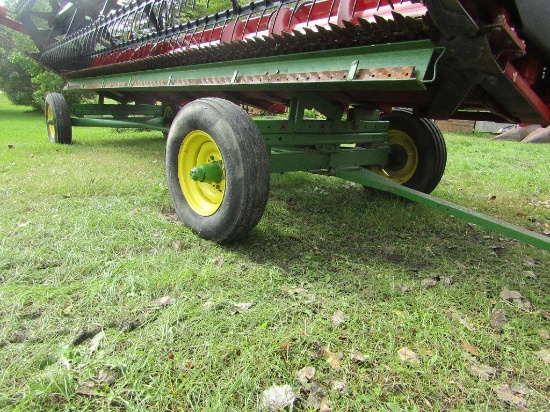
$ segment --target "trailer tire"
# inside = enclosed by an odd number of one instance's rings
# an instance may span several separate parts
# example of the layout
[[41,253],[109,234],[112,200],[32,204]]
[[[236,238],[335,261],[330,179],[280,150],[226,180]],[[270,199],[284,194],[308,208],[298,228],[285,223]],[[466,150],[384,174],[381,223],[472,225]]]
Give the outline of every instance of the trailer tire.
[[[221,243],[229,243],[245,236],[255,227],[263,215],[269,195],[269,163],[265,143],[255,123],[243,109],[231,102],[218,98],[202,98],[185,105],[177,114],[169,131],[166,149],[166,172],[169,191],[174,208],[181,221],[202,238]],[[191,176],[191,171],[198,166],[203,166],[209,163],[217,163],[221,168],[220,181],[196,181]]]
[[[173,121],[178,110],[177,106],[172,104],[162,103],[161,108],[163,120],[163,126],[169,128],[171,125]],[[163,132],[163,136],[166,140],[168,136],[168,132]]]
[[447,156],[446,147],[441,131],[431,120],[414,116],[410,110],[404,109],[396,109],[390,113],[382,116],[380,120],[390,120],[390,129],[388,135],[388,141],[390,145],[390,152],[387,165],[381,166],[372,166],[371,170],[378,174],[410,188],[426,193],[432,192],[440,181],[445,169]]
[[62,144],[72,144],[72,128],[70,114],[66,101],[62,94],[58,93],[49,93],[45,99],[45,109],[47,132],[50,142]]

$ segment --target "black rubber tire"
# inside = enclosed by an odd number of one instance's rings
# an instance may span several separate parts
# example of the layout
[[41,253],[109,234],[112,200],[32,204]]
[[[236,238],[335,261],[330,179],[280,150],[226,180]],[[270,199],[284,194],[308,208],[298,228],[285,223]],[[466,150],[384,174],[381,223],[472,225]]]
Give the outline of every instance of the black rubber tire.
[[[185,105],[177,114],[169,131],[166,150],[166,174],[172,203],[180,220],[202,238],[221,243],[229,243],[245,236],[255,227],[263,215],[269,195],[269,162],[265,143],[256,125],[243,109],[231,102],[218,98],[202,98]],[[178,177],[178,155],[185,138],[196,131],[206,132],[218,147],[223,159],[225,186],[224,194],[219,207],[213,214],[206,216],[199,214],[187,201]]]
[[[166,103],[162,103],[161,107],[163,119],[163,126],[168,127],[171,125],[178,111],[178,107],[175,105]],[[163,131],[163,135],[166,140],[168,136],[168,133]]]
[[[403,132],[411,138],[416,148],[418,155],[418,159],[416,167],[411,177],[404,181],[398,182],[405,186],[426,193],[430,193],[436,188],[442,177],[446,166],[447,154],[445,142],[440,130],[431,120],[414,116],[410,110],[404,109],[395,109],[391,113],[381,116],[381,120],[389,120],[390,124],[389,141],[393,133]],[[383,167],[378,169],[378,173],[385,168],[391,169],[392,168],[396,169],[400,168],[391,152],[395,155],[396,147],[390,147],[389,163]],[[375,170],[378,168],[371,168]]]
[[66,101],[62,94],[58,93],[48,93],[45,99],[45,109],[47,132],[50,142],[62,144],[72,144],[72,128],[70,114]]

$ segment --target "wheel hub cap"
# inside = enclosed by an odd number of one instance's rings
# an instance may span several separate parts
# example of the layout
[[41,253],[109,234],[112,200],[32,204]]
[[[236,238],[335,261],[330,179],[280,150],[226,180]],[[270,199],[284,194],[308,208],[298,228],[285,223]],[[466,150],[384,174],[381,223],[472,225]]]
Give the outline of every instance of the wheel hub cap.
[[399,130],[391,129],[388,136],[388,140],[390,147],[390,152],[388,158],[388,163],[382,167],[373,167],[372,171],[385,177],[389,178],[399,184],[403,184],[410,180],[413,176],[418,167],[419,161],[419,156],[417,147],[412,138],[406,133]]
[[178,176],[183,194],[190,207],[197,213],[203,216],[213,215],[220,208],[225,192],[225,176],[222,156],[218,147],[209,134],[203,131],[191,131],[184,139],[178,154]]

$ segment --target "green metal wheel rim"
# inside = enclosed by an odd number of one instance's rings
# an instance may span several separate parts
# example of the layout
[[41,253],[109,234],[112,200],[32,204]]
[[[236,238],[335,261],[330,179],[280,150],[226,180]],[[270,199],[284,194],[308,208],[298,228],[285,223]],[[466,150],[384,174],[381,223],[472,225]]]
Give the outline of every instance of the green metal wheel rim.
[[373,167],[372,171],[393,181],[399,184],[404,184],[412,178],[418,167],[419,163],[419,156],[417,147],[410,135],[401,130],[391,129],[388,134],[388,140],[390,147],[390,151],[387,164],[382,167]]
[[221,181],[217,182],[197,181],[192,177],[192,171],[198,167],[210,164],[214,162],[223,162],[221,153],[217,145],[207,132],[196,130],[189,133],[184,139],[178,153],[178,176],[182,192],[187,202],[194,212],[203,216],[211,216],[218,210],[222,203],[225,192],[225,172]]
[[50,105],[48,105],[46,109],[46,119],[48,134],[51,137],[55,136],[55,132],[54,117],[53,111]]

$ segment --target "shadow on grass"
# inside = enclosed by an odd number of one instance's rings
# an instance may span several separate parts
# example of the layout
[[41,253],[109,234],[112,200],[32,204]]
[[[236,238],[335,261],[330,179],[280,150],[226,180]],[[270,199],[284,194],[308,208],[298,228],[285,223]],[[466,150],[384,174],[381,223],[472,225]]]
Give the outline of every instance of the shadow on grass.
[[[264,218],[247,239],[229,248],[259,264],[280,267],[291,276],[297,275],[299,280],[312,280],[308,277],[329,275],[344,288],[348,288],[352,272],[368,275],[371,269],[391,272],[406,273],[413,276],[425,277],[435,269],[461,273],[469,268],[485,265],[489,268],[503,258],[494,252],[494,244],[505,244],[504,250],[513,249],[516,244],[470,226],[459,220],[446,216],[426,207],[398,198],[389,198],[383,195],[365,191],[360,187],[342,181],[299,174],[291,177],[274,175],[270,201]],[[300,274],[306,268],[316,269]]]
[[[224,247],[246,257],[261,265],[280,267],[289,273],[298,274],[308,268],[315,268],[311,272],[318,276],[337,274],[344,288],[350,277],[347,272],[367,273],[369,267],[421,276],[429,275],[434,269],[460,273],[480,267],[489,272],[493,266],[506,265],[511,260],[522,261],[518,254],[526,249],[518,243],[469,225],[463,221],[442,214],[430,208],[400,198],[365,190],[359,186],[337,179],[303,173],[292,173],[283,175],[272,175],[270,201],[261,222],[248,238],[236,244]],[[131,151],[138,155],[152,152],[163,153],[165,142],[162,134],[154,132],[114,132],[110,130],[104,136],[87,139],[83,135],[74,144],[95,150],[99,147],[115,150]]]
[[0,104],[0,118],[4,119],[17,120],[28,120],[31,118],[37,118],[44,119],[44,114],[40,112],[34,111],[31,107],[23,106],[18,106],[7,104]]

